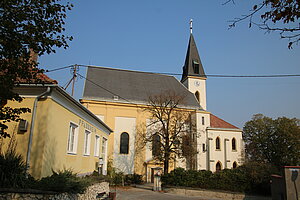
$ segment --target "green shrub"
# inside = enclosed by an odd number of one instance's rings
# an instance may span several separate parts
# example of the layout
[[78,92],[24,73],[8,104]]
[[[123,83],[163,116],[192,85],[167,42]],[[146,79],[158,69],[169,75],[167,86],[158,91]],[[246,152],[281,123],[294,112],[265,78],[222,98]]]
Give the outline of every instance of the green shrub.
[[77,193],[84,193],[85,189],[92,183],[87,179],[83,177],[79,177],[74,173],[70,170],[63,170],[65,171],[61,171],[57,172],[53,171],[53,174],[50,176],[42,178],[41,180],[36,183],[36,188],[38,189],[52,191],[60,192]]
[[26,173],[26,166],[21,155],[16,153],[14,149],[10,149],[4,153],[0,153],[0,187],[3,188],[21,188],[25,187],[27,182]]
[[163,175],[162,178],[163,185],[177,186],[190,187],[194,187],[208,189],[215,189],[249,193],[262,194],[266,195],[270,194],[270,176],[274,173],[278,173],[275,168],[270,166],[270,165],[258,163],[248,163],[235,169],[225,169],[217,173],[213,173],[210,171],[200,170],[202,171],[189,170],[185,170],[181,168],[178,168],[172,171],[168,174]]
[[125,185],[137,184],[141,184],[143,182],[142,177],[142,175],[137,174],[133,173],[135,174],[131,174],[125,175]]

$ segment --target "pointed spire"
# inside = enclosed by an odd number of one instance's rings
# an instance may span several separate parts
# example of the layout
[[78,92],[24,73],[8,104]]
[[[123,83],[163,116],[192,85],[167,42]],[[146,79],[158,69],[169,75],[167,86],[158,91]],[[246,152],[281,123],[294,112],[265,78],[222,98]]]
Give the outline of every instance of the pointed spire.
[[192,76],[197,77],[206,78],[206,76],[200,59],[197,48],[192,32],[192,20],[190,20],[190,37],[187,52],[184,66],[183,67],[183,72],[181,82],[183,82],[188,76]]

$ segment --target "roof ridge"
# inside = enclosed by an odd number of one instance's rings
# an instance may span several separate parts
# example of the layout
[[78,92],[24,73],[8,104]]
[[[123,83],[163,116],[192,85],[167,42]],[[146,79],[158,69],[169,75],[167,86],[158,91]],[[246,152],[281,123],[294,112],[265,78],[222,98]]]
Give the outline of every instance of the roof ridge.
[[160,75],[169,77],[173,77],[175,76],[160,73],[154,72],[147,72],[141,71],[131,70],[125,69],[115,68],[103,66],[98,66],[88,65],[88,67],[96,68],[109,69],[107,70],[123,71],[127,72],[140,73],[149,74],[156,75]]

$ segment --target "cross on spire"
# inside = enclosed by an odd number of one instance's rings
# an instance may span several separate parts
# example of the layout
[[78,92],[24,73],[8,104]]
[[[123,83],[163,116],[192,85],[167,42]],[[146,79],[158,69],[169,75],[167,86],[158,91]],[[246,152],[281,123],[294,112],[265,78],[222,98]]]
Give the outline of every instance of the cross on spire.
[[190,25],[190,32],[192,35],[192,27],[193,19],[190,19],[190,23],[189,21]]

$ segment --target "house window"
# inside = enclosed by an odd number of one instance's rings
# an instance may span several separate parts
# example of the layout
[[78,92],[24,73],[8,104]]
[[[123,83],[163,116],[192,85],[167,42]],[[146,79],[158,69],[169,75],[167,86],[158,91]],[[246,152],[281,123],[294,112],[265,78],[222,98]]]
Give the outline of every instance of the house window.
[[216,172],[217,172],[221,171],[222,167],[221,162],[219,160],[216,165]]
[[100,136],[96,135],[95,138],[95,145],[94,154],[97,158],[100,154]]
[[107,163],[106,159],[107,155],[106,156],[107,143],[107,139],[103,137],[102,142],[102,156],[101,156],[105,167],[103,167],[103,169],[102,174],[105,175],[107,174]]
[[120,140],[120,154],[128,154],[129,148],[129,134],[125,132],[124,131],[121,135]]
[[78,130],[78,126],[76,124],[72,123],[70,123],[69,131],[68,144],[67,149],[67,153],[75,154],[77,150],[77,144]]
[[233,169],[237,168],[237,163],[235,161],[233,164]]
[[234,137],[232,140],[232,150],[235,151],[236,151],[236,139]]
[[195,96],[198,102],[200,103],[200,95],[198,91],[196,91],[195,94]]
[[205,125],[205,119],[206,118],[202,117],[202,125]]
[[90,155],[90,148],[91,132],[87,130],[85,130],[84,141],[84,155]]
[[216,141],[216,150],[220,150],[220,139],[221,138],[217,137],[215,143]]
[[157,133],[153,135],[152,142],[152,156],[155,157],[159,155],[160,151],[160,145],[161,147],[160,142],[161,142],[160,139],[161,139],[158,133]]

